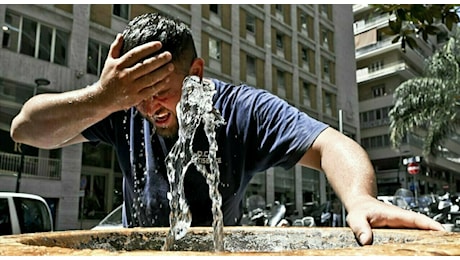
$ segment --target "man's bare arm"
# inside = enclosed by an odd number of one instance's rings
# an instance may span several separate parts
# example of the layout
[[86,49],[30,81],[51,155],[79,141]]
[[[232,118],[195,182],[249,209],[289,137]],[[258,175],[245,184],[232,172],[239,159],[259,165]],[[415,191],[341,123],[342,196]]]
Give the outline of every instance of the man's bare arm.
[[93,86],[88,88],[57,94],[43,94],[35,96],[26,102],[18,115],[13,120],[11,126],[11,136],[15,141],[44,149],[55,149],[76,142],[71,139],[81,140],[85,140],[77,138],[83,130],[109,115],[110,111],[101,107],[96,102],[92,103],[91,95]]
[[432,230],[444,230],[441,224],[422,214],[400,208],[394,205],[390,205],[382,202],[376,199],[377,192],[377,188],[374,170],[366,152],[360,145],[350,138],[331,128],[328,128],[319,135],[311,147],[305,154],[299,163],[305,166],[317,169],[325,173],[330,184],[345,206],[348,213],[347,222],[354,234],[358,242],[363,245],[372,244],[373,240],[372,228],[382,227],[395,228],[412,228]]
[[138,104],[143,100],[154,95],[166,87],[169,80],[168,77],[175,67],[171,62],[171,55],[168,51],[150,58],[144,59],[161,48],[161,42],[150,42],[134,48],[120,58],[120,52],[123,41],[120,33],[110,47],[109,54],[99,80],[95,84],[81,89],[55,94],[43,94],[35,96],[26,102],[18,115],[13,119],[11,127],[11,137],[18,142],[45,149],[53,149],[85,140],[80,134],[84,130],[114,112],[132,107]]

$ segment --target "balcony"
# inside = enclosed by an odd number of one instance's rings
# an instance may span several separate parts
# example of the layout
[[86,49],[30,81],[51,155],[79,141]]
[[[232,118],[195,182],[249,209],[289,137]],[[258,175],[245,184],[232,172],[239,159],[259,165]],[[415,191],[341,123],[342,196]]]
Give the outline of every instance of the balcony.
[[370,71],[367,67],[360,69],[356,70],[356,76],[358,84],[363,83],[370,80],[380,79],[397,74],[406,79],[414,77],[418,75],[408,64],[403,61],[397,61],[386,65],[381,69]]
[[363,60],[361,59],[371,58],[381,54],[386,53],[393,50],[400,49],[400,43],[392,43],[393,38],[388,38],[386,39],[381,41],[375,42],[377,43],[367,45],[356,50],[355,52],[355,56],[357,60]]
[[[32,156],[24,156],[24,168],[22,172],[22,177],[31,176],[47,179],[57,180],[61,180],[61,163],[60,159],[41,158]],[[21,160],[21,155],[8,153],[0,152],[0,174],[17,174],[18,170]]]
[[376,28],[383,27],[388,25],[389,20],[394,19],[394,15],[383,14],[383,15],[376,16],[369,19],[365,20],[356,21],[353,25],[354,33],[355,35],[370,29],[372,28]]

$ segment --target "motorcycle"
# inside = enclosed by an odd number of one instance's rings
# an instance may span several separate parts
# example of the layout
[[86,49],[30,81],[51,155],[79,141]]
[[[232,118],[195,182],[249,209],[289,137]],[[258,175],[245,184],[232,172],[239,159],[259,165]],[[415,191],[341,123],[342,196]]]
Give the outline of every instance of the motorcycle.
[[243,219],[243,225],[256,226],[268,226],[272,227],[289,226],[289,222],[285,218],[286,210],[286,206],[282,204],[278,201],[275,201],[273,206],[269,204],[270,205],[265,206],[265,200],[259,195],[253,195],[248,198],[248,213]]
[[411,191],[402,188],[397,190],[393,200],[393,204],[402,208],[424,214],[436,221],[442,224],[450,231],[460,232],[460,200],[458,196],[453,196],[448,192],[441,196],[432,194],[428,195],[422,195],[415,200]]
[[309,216],[299,219],[295,219],[292,224],[292,226],[299,226],[312,227],[316,226],[316,224],[314,218],[310,216]]
[[432,218],[444,225],[449,229],[453,229],[451,231],[460,232],[460,201],[458,196],[453,196],[448,192],[439,197],[438,208],[437,206],[438,213]]
[[332,204],[330,200],[324,203],[319,205],[315,202],[316,203],[311,203],[304,208],[304,218],[294,220],[293,225],[300,226],[333,226],[333,221]]

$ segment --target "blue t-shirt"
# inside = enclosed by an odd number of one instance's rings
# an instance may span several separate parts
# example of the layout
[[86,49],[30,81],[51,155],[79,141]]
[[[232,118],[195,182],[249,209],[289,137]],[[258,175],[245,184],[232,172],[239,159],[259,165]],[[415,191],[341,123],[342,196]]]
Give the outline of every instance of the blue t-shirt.
[[[297,163],[318,136],[328,125],[314,119],[290,105],[285,101],[263,89],[258,89],[245,85],[237,86],[213,79],[216,89],[216,93],[213,98],[214,107],[220,112],[226,123],[215,130],[218,146],[217,159],[219,164],[220,178],[219,190],[222,196],[222,210],[225,226],[240,225],[242,216],[244,192],[253,175],[272,167],[278,166],[289,169]],[[123,221],[124,226],[169,226],[169,203],[165,194],[169,188],[166,176],[165,158],[175,141],[152,134],[152,145],[157,174],[152,175],[146,180],[132,169],[130,158],[130,145],[128,140],[130,113],[125,111],[118,111],[82,132],[88,140],[96,142],[100,141],[113,145],[116,151],[124,178],[123,183],[124,208]],[[211,211],[211,202],[204,177],[193,167],[189,167],[185,176],[185,195],[192,214],[192,226],[211,226],[213,217]],[[202,154],[205,163],[208,141],[203,129],[198,129],[193,144],[195,154]],[[138,198],[135,191],[148,188],[155,198]],[[144,210],[133,209],[136,200],[143,200]],[[138,113],[135,117],[139,130],[143,119]],[[136,139],[138,145],[144,141],[140,131]],[[139,164],[137,160],[146,160],[135,157],[134,163]]]

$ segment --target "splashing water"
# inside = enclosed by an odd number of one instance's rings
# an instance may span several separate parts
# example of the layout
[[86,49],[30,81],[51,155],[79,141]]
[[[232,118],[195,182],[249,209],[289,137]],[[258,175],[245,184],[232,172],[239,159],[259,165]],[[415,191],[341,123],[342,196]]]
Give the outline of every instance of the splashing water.
[[[184,177],[187,170],[190,165],[195,165],[198,171],[203,174],[209,187],[209,195],[212,201],[213,224],[214,238],[214,247],[216,251],[223,251],[223,218],[221,210],[222,198],[218,190],[219,180],[219,169],[216,157],[218,147],[215,137],[215,128],[225,123],[219,112],[213,108],[212,97],[216,91],[213,82],[201,81],[199,77],[195,76],[185,77],[183,84],[181,101],[178,104],[176,108],[179,126],[178,139],[166,158],[167,172],[170,188],[168,195],[171,210],[170,215],[170,230],[163,246],[162,250],[169,250],[175,241],[186,235],[187,231],[191,224],[192,217],[188,206],[185,199],[184,188]],[[208,170],[205,164],[200,163],[199,157],[193,153],[193,140],[197,129],[202,122],[204,125],[204,130],[208,140],[209,146],[208,159],[210,166]]]

